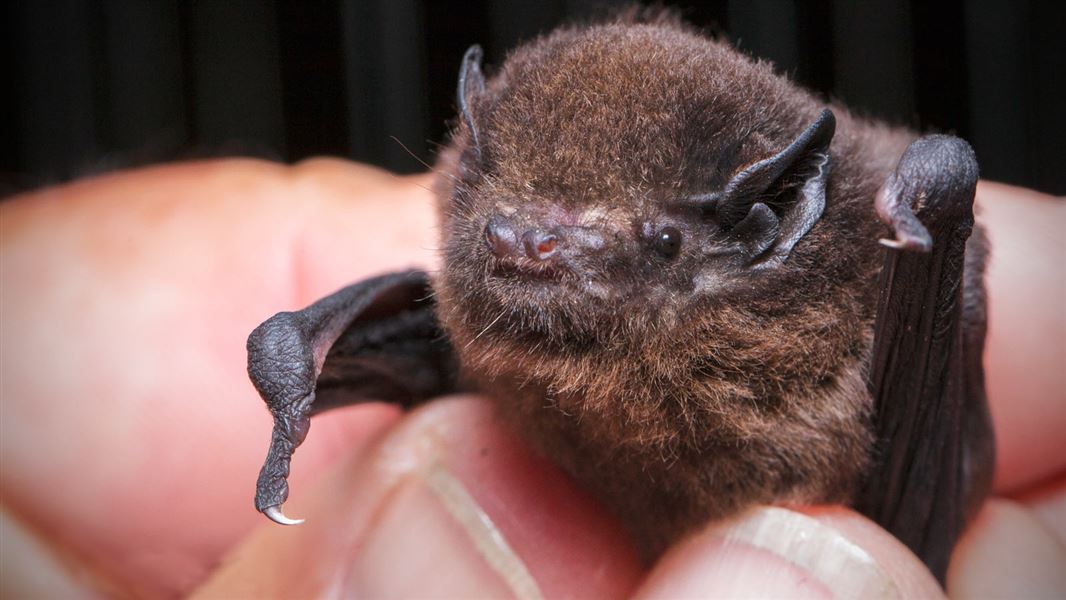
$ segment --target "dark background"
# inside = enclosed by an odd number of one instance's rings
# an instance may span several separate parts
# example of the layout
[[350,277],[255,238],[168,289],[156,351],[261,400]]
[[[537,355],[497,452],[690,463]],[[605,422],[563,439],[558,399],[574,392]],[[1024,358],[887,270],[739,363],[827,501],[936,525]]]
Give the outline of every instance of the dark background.
[[[2,56],[0,123],[0,195],[110,169],[168,160],[209,156],[248,155],[288,161],[321,154],[345,156],[406,173],[425,169],[411,154],[430,162],[453,116],[455,80],[462,52],[472,43],[482,43],[490,71],[517,42],[616,2],[571,0],[450,2],[427,0],[66,0],[47,2],[6,2],[0,12]],[[715,2],[672,2],[691,23],[726,36],[744,52],[769,59],[798,82],[870,115],[922,129],[952,132],[971,141],[978,153],[983,177],[1066,194],[1066,77],[1066,2],[1026,2],[1006,0],[888,1],[723,0]]]

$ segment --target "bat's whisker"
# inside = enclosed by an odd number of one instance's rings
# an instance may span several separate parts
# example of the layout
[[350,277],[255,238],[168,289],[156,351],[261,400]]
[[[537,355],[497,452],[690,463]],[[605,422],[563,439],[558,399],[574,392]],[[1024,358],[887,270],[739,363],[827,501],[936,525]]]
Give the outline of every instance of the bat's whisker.
[[[389,136],[394,141],[413,158],[430,171],[436,174],[448,177],[454,181],[459,182],[458,178],[452,174],[435,168],[417,155],[400,140],[395,136]],[[420,186],[427,190],[432,192],[434,190]]]
[[470,345],[477,340],[483,335],[505,315],[507,311],[505,310],[501,311],[500,314],[487,325],[473,338],[465,345],[464,349],[469,348]]

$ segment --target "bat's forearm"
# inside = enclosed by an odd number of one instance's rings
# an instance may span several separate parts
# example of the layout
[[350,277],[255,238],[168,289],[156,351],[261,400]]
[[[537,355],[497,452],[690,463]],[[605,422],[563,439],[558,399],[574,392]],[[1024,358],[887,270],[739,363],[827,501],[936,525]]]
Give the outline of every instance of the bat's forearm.
[[897,239],[884,242],[888,248],[882,272],[870,386],[875,402],[877,433],[876,463],[857,505],[921,556],[937,577],[943,581],[950,552],[962,530],[968,507],[973,501],[975,469],[990,469],[991,461],[975,452],[982,445],[968,438],[990,434],[972,426],[972,413],[985,406],[980,361],[966,360],[981,349],[968,349],[965,344],[983,344],[983,333],[963,329],[983,326],[983,322],[965,321],[964,281],[967,243],[973,229],[973,202],[978,170],[971,148],[964,141],[949,136],[929,136],[911,144],[876,199],[879,216],[893,229]]

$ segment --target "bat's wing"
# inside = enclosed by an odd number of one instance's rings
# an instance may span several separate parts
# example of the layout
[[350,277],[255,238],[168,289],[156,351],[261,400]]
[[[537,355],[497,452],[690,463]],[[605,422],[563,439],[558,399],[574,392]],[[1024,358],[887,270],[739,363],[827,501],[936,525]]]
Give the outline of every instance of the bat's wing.
[[889,247],[884,262],[869,385],[875,402],[876,463],[855,505],[902,541],[923,560],[937,578],[943,583],[952,549],[966,523],[988,493],[993,465],[993,441],[984,387],[981,357],[984,340],[984,297],[981,274],[985,252],[981,235],[971,238],[977,167],[971,147],[958,138],[936,135],[919,139],[906,150],[894,174],[889,177],[876,198],[878,215],[895,230],[896,240],[882,240]]
[[428,276],[419,270],[381,276],[356,283],[320,300],[301,311],[279,313],[256,328],[248,338],[248,374],[274,417],[274,429],[268,454],[258,479],[255,501],[256,508],[280,524],[298,523],[286,517],[280,509],[288,494],[287,476],[292,453],[305,437],[311,416],[329,408],[371,400],[387,401],[406,406],[455,389],[457,368],[452,349],[437,323]]

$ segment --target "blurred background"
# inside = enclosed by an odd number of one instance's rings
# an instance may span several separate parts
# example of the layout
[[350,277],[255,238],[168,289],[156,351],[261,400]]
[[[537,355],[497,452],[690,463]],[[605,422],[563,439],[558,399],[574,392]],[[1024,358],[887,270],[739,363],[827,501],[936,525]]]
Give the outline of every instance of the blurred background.
[[[473,42],[484,45],[489,73],[515,45],[559,24],[629,3],[591,0],[477,0],[458,2],[427,0],[30,0],[5,2],[0,10],[0,103],[0,196],[115,168],[179,159],[240,155],[292,161],[315,155],[343,156],[403,172],[425,170],[415,156],[430,163],[453,118],[455,81],[462,52]],[[896,0],[802,2],[798,0],[721,0],[708,2],[670,2],[690,23],[728,39],[745,53],[775,62],[779,71],[826,97],[839,98],[860,112],[919,129],[955,133],[975,145],[984,177],[1066,195],[1066,34],[1066,2],[993,0],[927,2]]]

